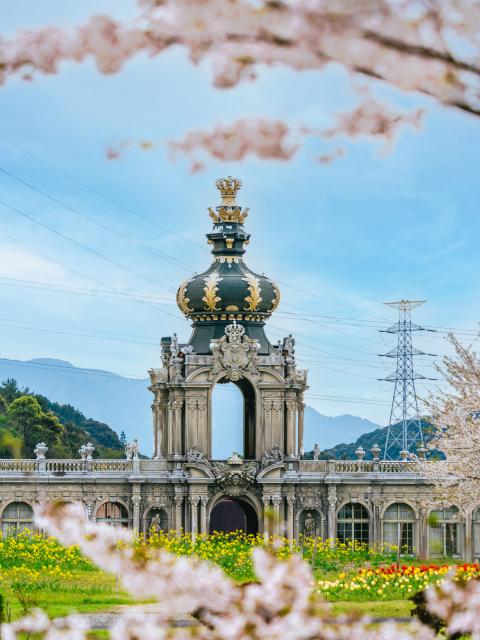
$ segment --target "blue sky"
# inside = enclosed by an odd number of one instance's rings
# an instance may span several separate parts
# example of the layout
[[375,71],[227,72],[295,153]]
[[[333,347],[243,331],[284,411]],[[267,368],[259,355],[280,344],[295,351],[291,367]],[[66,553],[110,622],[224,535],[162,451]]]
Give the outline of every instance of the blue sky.
[[[58,75],[37,78],[31,84],[12,78],[0,90],[0,274],[2,357],[24,359],[47,356],[67,360],[79,366],[101,368],[141,378],[149,367],[159,365],[159,338],[175,331],[186,341],[191,329],[174,304],[174,292],[180,280],[207,267],[210,261],[204,236],[211,226],[206,209],[219,201],[213,182],[220,175],[235,174],[245,182],[239,200],[252,211],[246,225],[252,237],[247,256],[249,266],[281,282],[282,303],[268,330],[272,340],[292,331],[296,336],[300,364],[310,369],[309,403],[324,414],[354,413],[386,424],[392,385],[376,380],[390,372],[389,363],[376,356],[394,346],[392,337],[377,332],[396,316],[382,302],[404,297],[427,300],[414,319],[430,326],[475,329],[480,315],[478,181],[480,121],[412,95],[406,96],[385,87],[374,88],[378,95],[403,108],[428,107],[423,131],[404,130],[392,152],[380,155],[381,146],[368,140],[347,145],[348,155],[326,167],[315,162],[314,157],[333,148],[322,141],[310,142],[291,163],[264,162],[253,159],[225,166],[208,159],[206,170],[191,176],[187,159],[169,160],[165,141],[220,122],[227,123],[245,115],[284,118],[289,122],[318,125],[330,122],[334,112],[352,106],[354,99],[349,80],[341,69],[296,74],[281,68],[260,72],[260,80],[225,92],[212,88],[208,63],[193,68],[179,49],[154,59],[138,55],[117,76],[102,76],[90,61],[81,65],[62,64]],[[56,24],[67,26],[98,12],[121,17],[134,15],[134,3],[105,1],[74,3],[0,0],[1,33],[8,38],[19,28]],[[53,291],[25,281],[105,291],[112,287],[125,293],[162,298],[154,304]],[[156,142],[154,151],[127,150],[118,161],[106,160],[106,148],[124,140]],[[447,350],[443,331],[419,338],[418,346],[440,355]],[[90,252],[2,205],[9,204],[88,248]],[[64,204],[54,202],[19,181],[24,180]],[[427,376],[433,372],[426,359],[418,368]],[[99,227],[71,209],[97,220]],[[160,253],[174,258],[180,265],[161,258]],[[142,220],[126,209],[139,213],[154,224]]]

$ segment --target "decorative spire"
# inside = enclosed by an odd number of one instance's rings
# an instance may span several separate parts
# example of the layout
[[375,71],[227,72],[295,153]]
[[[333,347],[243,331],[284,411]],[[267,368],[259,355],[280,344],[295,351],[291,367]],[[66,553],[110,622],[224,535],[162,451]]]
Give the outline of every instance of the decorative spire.
[[216,207],[216,211],[209,207],[209,214],[215,224],[220,224],[223,222],[231,222],[239,224],[243,224],[244,220],[248,215],[249,208],[243,209],[236,204],[236,197],[237,191],[241,188],[242,184],[240,179],[229,176],[225,178],[220,178],[216,180],[215,184],[221,194],[222,200],[221,205]]
[[226,178],[220,178],[215,181],[215,185],[221,193],[222,199],[222,205],[231,206],[236,204],[235,200],[237,192],[242,186],[242,180],[229,176]]

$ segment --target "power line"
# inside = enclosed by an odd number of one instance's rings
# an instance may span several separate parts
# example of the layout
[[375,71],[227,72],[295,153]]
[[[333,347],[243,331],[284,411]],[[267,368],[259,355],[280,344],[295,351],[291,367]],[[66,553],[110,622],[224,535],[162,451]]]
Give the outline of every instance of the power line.
[[18,214],[45,229],[78,247],[79,247],[121,269],[136,276],[149,281],[161,287],[171,291],[175,290],[169,285],[161,282],[149,276],[124,265],[116,260],[111,258],[81,242],[57,230],[53,227],[45,223],[41,222],[32,216],[14,206],[10,205],[2,200],[0,200],[0,204],[6,208]]
[[63,176],[106,201],[107,201],[149,224],[191,245],[208,252],[204,246],[189,239],[164,226],[133,209],[121,203],[88,184],[69,174],[52,163],[45,160],[39,156],[16,143],[3,136],[0,136],[1,139],[26,154],[34,158],[57,173]]
[[[33,248],[27,244],[1,231],[0,235],[26,248],[33,253],[41,256],[52,262],[61,266],[65,269],[72,272],[97,284],[110,290],[114,293],[122,293],[100,280],[94,277],[84,273],[73,267],[66,265],[61,261]],[[165,310],[158,308],[148,301],[138,300],[137,303],[153,308],[161,312],[177,319],[177,315]]]
[[0,276],[0,285],[4,285],[18,287],[23,287],[50,291],[60,293],[68,293],[98,297],[103,297],[110,300],[116,300],[115,295],[121,298],[125,298],[129,301],[147,301],[156,304],[167,306],[177,306],[171,299],[154,296],[124,292],[119,292],[104,290],[92,289],[61,284],[11,278]]

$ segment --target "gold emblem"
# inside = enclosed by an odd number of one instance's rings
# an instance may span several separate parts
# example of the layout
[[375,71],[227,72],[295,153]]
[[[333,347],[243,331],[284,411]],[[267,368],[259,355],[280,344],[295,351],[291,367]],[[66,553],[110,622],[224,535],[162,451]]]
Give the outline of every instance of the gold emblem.
[[257,277],[250,273],[245,275],[242,279],[249,284],[248,289],[250,295],[245,298],[245,302],[248,302],[248,307],[244,307],[244,310],[251,311],[257,311],[258,305],[262,302],[261,293],[261,289],[259,281]]
[[182,283],[179,288],[177,292],[177,303],[182,312],[187,315],[194,310],[187,305],[190,301],[186,296],[186,289],[191,280],[189,279]]
[[269,281],[272,286],[275,294],[275,296],[272,302],[272,306],[270,310],[269,311],[270,313],[274,311],[278,307],[280,300],[280,292],[278,287],[273,281]]
[[222,199],[220,207],[216,207],[216,211],[209,207],[208,210],[211,218],[216,225],[222,222],[230,222],[242,224],[248,215],[249,209],[247,208],[244,209],[236,204],[236,197],[237,191],[241,188],[242,184],[241,180],[229,176],[226,178],[219,178],[215,183],[221,194]]
[[204,278],[205,285],[204,290],[205,295],[201,300],[205,302],[205,309],[211,311],[216,311],[221,310],[216,307],[216,304],[221,301],[220,297],[216,295],[218,291],[218,284],[222,279],[217,272],[211,272],[208,276]]

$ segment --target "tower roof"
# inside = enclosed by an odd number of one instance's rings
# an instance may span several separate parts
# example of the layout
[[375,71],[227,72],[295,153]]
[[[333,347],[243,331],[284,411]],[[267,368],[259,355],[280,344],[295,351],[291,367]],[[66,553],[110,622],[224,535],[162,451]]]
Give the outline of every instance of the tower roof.
[[215,183],[221,194],[221,204],[213,209],[209,207],[209,214],[213,221],[213,230],[207,234],[208,243],[212,246],[213,262],[207,270],[184,281],[180,286],[177,293],[177,303],[181,311],[193,322],[194,330],[190,343],[196,353],[208,353],[210,340],[223,334],[226,324],[235,320],[244,326],[247,335],[260,341],[260,353],[269,353],[272,349],[263,331],[263,325],[278,305],[280,298],[280,293],[277,285],[265,275],[256,273],[249,269],[244,261],[245,247],[249,242],[250,236],[245,230],[243,225],[249,210],[236,204],[236,195],[242,184],[240,180],[230,177],[218,179]]

